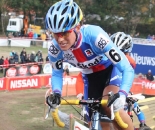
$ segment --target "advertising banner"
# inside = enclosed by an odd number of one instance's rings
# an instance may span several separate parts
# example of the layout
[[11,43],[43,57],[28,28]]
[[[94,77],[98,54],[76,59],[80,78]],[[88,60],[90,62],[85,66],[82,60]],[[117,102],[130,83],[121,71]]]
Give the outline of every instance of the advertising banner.
[[5,78],[8,79],[8,85],[9,83],[7,90],[9,91],[16,90],[20,90],[34,88],[40,88],[41,87],[40,82],[40,77],[38,76],[29,76],[25,77],[16,77],[12,78],[14,77],[10,78]]
[[143,44],[134,44],[133,49],[131,55],[131,56],[136,62],[136,67],[135,72],[136,74],[140,73],[145,74],[149,71],[147,70],[151,70],[153,75],[155,75],[155,46],[151,45]]
[[135,94],[140,93],[148,95],[155,95],[155,81],[150,81],[146,79],[142,78],[135,78],[132,86],[131,91],[132,92]]
[[22,66],[16,66],[8,68],[6,72],[6,77],[10,77],[21,76],[29,76],[37,74],[39,74],[41,67],[42,66],[36,65],[24,65]]
[[88,128],[76,121],[74,123],[74,130],[89,130],[89,128]]
[[6,81],[5,83],[5,78],[0,78],[0,90],[6,90],[6,83],[5,85]]

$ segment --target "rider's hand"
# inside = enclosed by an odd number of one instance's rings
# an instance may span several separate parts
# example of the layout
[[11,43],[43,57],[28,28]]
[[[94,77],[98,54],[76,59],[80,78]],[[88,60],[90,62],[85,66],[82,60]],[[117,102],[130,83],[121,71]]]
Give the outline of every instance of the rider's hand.
[[78,99],[81,100],[83,99],[83,94],[81,93],[80,92],[77,96]]
[[60,104],[61,100],[61,95],[59,93],[55,93],[50,95],[46,98],[46,102],[51,108],[55,108]]
[[119,98],[116,99],[113,104],[114,108],[114,112],[121,110],[119,109],[124,109],[124,108],[126,101],[126,94],[125,93],[120,91],[119,94],[120,95]]

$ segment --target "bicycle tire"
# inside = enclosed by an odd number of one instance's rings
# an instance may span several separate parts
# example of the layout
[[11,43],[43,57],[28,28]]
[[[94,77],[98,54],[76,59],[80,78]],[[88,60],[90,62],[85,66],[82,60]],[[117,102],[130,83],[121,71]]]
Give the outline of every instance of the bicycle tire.
[[151,128],[147,126],[142,126],[144,127],[140,127],[139,130],[151,130]]

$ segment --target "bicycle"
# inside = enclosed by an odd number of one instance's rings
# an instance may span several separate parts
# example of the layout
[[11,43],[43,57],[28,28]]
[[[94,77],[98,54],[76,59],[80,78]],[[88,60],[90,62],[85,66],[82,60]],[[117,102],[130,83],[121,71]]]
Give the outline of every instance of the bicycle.
[[[99,130],[100,128],[100,124],[99,126],[100,118],[99,120],[100,116],[99,109],[101,106],[102,105],[108,105],[106,106],[111,107],[111,113],[112,117],[111,121],[112,120],[114,119],[121,128],[126,128],[129,126],[125,123],[124,123],[119,114],[119,112],[115,112],[114,114],[112,107],[113,109],[113,103],[119,96],[118,94],[114,94],[111,92],[107,95],[109,96],[108,100],[104,100],[102,99],[101,101],[99,100],[90,99],[86,100],[73,100],[75,99],[71,100],[61,100],[61,105],[86,105],[90,106],[95,105],[96,107],[96,109],[93,109],[92,114],[92,118],[91,123],[90,130]],[[61,121],[58,115],[58,108],[53,109],[49,107],[49,109],[47,115],[49,114],[52,109],[52,116],[56,124],[60,127],[65,127],[65,123]]]

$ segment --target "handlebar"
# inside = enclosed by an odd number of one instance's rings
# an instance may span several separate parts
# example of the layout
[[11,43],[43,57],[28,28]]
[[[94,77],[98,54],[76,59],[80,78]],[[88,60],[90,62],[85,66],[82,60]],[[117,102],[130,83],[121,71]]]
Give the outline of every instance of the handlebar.
[[[100,104],[104,106],[106,106],[108,102],[108,100],[104,100],[102,99],[101,101],[97,100],[76,100],[72,99],[74,100],[61,100],[61,105],[86,105],[94,103],[93,104],[97,103],[95,104]],[[123,121],[119,114],[119,111],[118,111],[114,113],[115,117],[114,119],[121,128],[127,128],[128,126],[129,125],[124,122]],[[66,125],[59,119],[58,112],[58,108],[57,108],[53,111],[52,112],[52,116],[56,123],[59,127],[63,127]]]

